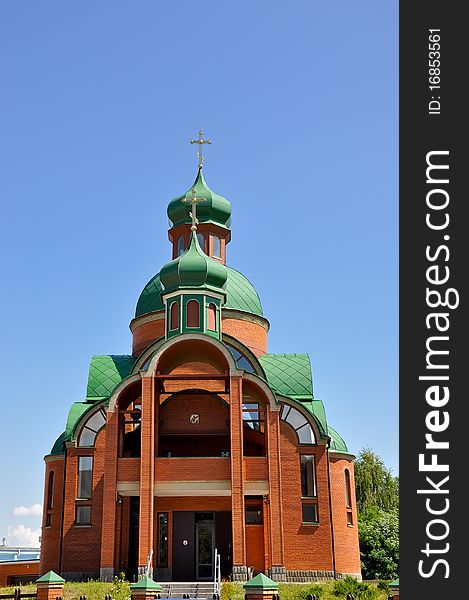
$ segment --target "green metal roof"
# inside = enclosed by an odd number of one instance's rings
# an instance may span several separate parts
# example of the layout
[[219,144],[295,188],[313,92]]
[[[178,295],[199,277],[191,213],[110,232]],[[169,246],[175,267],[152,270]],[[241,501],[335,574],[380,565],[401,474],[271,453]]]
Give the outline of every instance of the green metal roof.
[[130,355],[104,355],[100,356],[93,356],[90,365],[87,389],[86,397],[91,400],[95,400],[109,398],[115,388],[123,379],[129,375],[135,363],[136,358]]
[[[225,285],[226,299],[224,307],[262,316],[263,316],[261,301],[254,287],[244,275],[231,267],[227,266],[227,280]],[[160,280],[160,274],[158,273],[147,283],[138,300],[134,317],[138,317],[164,308],[161,297],[161,292],[164,290]]]
[[266,374],[268,382],[274,391],[278,394],[299,399],[311,400],[313,397],[313,387],[311,367],[308,354],[266,354],[259,357],[259,360]]
[[268,384],[276,394],[287,397],[296,401],[312,415],[318,427],[321,436],[325,438],[328,434],[327,420],[322,400],[314,399],[312,374],[309,356],[305,354],[264,354],[258,359],[265,372]]
[[160,279],[160,274],[158,273],[146,284],[138,300],[135,313],[135,317],[139,316],[163,309],[164,305],[161,298],[161,293],[163,289]]
[[188,189],[186,193],[173,199],[168,205],[167,214],[174,227],[183,223],[190,224],[192,220],[189,214],[191,210],[191,204],[182,202],[183,199],[188,199],[192,198],[192,190],[195,189],[197,198],[204,198],[206,202],[198,204],[197,209],[197,218],[200,223],[214,223],[227,229],[230,225],[231,205],[227,199],[211,190],[205,181],[201,169],[199,169],[195,180],[192,186]]
[[164,294],[180,289],[184,289],[201,288],[215,291],[224,294],[223,287],[227,279],[227,270],[224,265],[205,254],[200,245],[195,232],[192,230],[188,248],[179,256],[164,266],[160,273],[160,279],[164,287]]
[[254,287],[242,273],[231,267],[227,267],[228,273],[228,277],[226,285],[226,292],[227,296],[224,307],[242,311],[261,316],[263,316],[261,301]]
[[347,446],[344,440],[340,434],[336,430],[329,426],[328,427],[328,432],[331,438],[330,449],[332,451],[340,453],[349,453]]
[[50,452],[51,455],[56,455],[63,454],[64,450],[64,444],[67,440],[66,436],[66,432],[63,432],[57,439],[53,445],[53,446]]
[[260,573],[242,585],[244,589],[255,588],[267,589],[271,590],[272,589],[277,590],[279,587],[278,583],[267,577],[264,573]]
[[64,579],[53,571],[51,570],[36,580],[35,583],[65,583],[65,579]]
[[130,585],[131,590],[139,590],[158,591],[162,591],[162,586],[146,575],[137,582]]

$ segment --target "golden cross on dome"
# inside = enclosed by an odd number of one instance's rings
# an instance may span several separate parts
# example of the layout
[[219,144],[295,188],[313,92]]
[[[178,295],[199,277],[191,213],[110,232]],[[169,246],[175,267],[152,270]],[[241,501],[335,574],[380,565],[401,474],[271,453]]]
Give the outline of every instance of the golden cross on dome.
[[198,162],[198,166],[199,170],[202,169],[204,159],[203,154],[203,144],[212,144],[212,140],[204,140],[203,138],[203,134],[202,130],[200,130],[198,139],[191,139],[190,142],[192,144],[198,144],[199,148],[197,152]]
[[[187,203],[191,203],[192,207],[190,214],[192,221],[191,231],[197,231],[197,225],[199,222],[196,216],[196,211],[197,203],[202,203],[207,202],[205,198],[196,198],[196,191],[194,187],[191,191],[193,196],[190,198],[183,198],[181,202]],[[201,168],[200,166],[199,164],[199,168]]]

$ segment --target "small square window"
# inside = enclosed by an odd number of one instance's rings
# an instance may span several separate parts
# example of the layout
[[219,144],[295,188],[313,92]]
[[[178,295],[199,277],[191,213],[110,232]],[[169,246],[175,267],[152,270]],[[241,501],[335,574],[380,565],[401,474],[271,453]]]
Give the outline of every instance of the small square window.
[[262,506],[260,507],[247,507],[245,511],[245,524],[262,524],[263,521],[262,516]]
[[302,523],[318,523],[318,508],[317,504],[310,504],[302,503]]
[[51,520],[52,514],[51,512],[47,512],[46,514],[45,527],[50,527],[51,525]]
[[91,506],[87,505],[81,505],[76,507],[76,517],[75,524],[80,526],[81,525],[91,525]]
[[347,525],[349,526],[353,526],[353,518],[352,511],[347,511]]

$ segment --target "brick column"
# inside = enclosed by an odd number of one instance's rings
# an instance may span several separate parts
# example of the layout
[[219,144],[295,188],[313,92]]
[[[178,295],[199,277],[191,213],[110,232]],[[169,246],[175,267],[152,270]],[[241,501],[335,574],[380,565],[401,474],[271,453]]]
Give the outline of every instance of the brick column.
[[100,579],[106,581],[112,581],[116,571],[115,566],[116,515],[117,466],[118,452],[118,410],[117,406],[114,412],[108,412],[105,433],[106,437],[105,442],[105,461],[103,497],[103,516],[101,539],[101,552]]
[[[140,503],[139,526],[139,545],[138,568],[139,574],[144,574],[147,564],[148,557],[153,546],[153,525],[154,503],[154,466],[155,462],[154,441],[154,405],[155,401],[154,394],[154,377],[142,377],[142,405],[141,428],[141,449],[140,472]],[[149,573],[152,575],[152,568]]]
[[37,600],[54,600],[57,598],[62,598],[65,580],[54,572],[50,571],[36,580],[37,592]]
[[233,547],[233,580],[243,581],[247,579],[245,532],[244,481],[243,440],[242,405],[242,378],[238,376],[230,376],[230,411],[231,443],[231,482],[232,504],[232,525]]
[[269,527],[270,533],[271,563],[271,573],[276,580],[280,580],[284,579],[283,573],[285,569],[284,568],[283,531],[282,512],[281,479],[280,452],[280,433],[279,412],[271,410],[271,406],[267,406],[268,463],[269,479],[269,514],[270,520]]

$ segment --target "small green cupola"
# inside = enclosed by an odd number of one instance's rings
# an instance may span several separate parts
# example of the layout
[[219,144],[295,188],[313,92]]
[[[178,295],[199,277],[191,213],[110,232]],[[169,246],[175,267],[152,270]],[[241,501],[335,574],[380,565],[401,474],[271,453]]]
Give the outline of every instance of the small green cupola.
[[173,227],[183,224],[190,225],[191,221],[190,212],[190,204],[184,204],[184,200],[190,201],[194,189],[198,198],[202,198],[206,201],[198,207],[197,216],[200,224],[207,223],[212,223],[223,228],[229,228],[231,215],[231,203],[225,198],[210,189],[206,182],[202,173],[202,168],[199,168],[194,182],[190,188],[183,194],[173,199],[169,204],[167,209],[167,213]]
[[202,173],[202,166],[199,165],[197,175],[193,184],[185,193],[173,199],[168,205],[167,212],[170,222],[170,228],[168,232],[169,239],[173,247],[173,258],[180,256],[188,246],[191,233],[191,199],[196,196],[198,202],[197,211],[197,237],[202,250],[209,256],[222,264],[226,264],[226,247],[231,239],[230,221],[231,217],[231,204],[227,199],[211,190],[208,186]]
[[196,232],[197,228],[194,224],[191,228],[189,244],[186,250],[179,256],[164,266],[160,273],[160,280],[164,287],[161,296],[165,306],[166,320],[166,338],[168,339],[182,333],[204,333],[221,340],[221,308],[226,299],[225,286],[228,275],[226,267],[222,264],[206,255],[200,246]]

